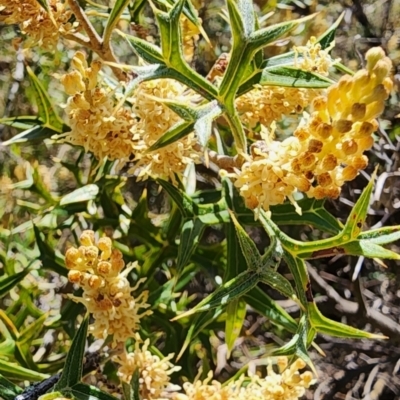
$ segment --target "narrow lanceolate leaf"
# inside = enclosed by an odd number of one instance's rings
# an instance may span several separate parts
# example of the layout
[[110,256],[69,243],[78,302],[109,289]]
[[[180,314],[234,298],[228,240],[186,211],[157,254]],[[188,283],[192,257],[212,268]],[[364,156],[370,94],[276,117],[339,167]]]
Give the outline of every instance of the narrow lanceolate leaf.
[[400,254],[387,249],[377,244],[373,243],[368,240],[355,240],[342,246],[345,254],[356,255],[363,256],[369,258],[374,258],[387,259],[400,260]]
[[40,141],[52,137],[52,136],[61,133],[58,129],[56,130],[52,128],[41,125],[36,125],[31,128],[24,131],[14,136],[9,140],[2,143],[2,145],[7,146],[18,143],[23,143],[29,141]]
[[58,115],[54,106],[51,101],[49,96],[47,92],[43,87],[41,83],[32,70],[29,66],[26,66],[30,82],[33,88],[38,108],[38,115],[44,123],[45,126],[50,128],[61,133],[64,125],[61,119]]
[[70,388],[80,382],[82,376],[83,366],[83,361],[86,341],[89,322],[89,318],[87,316],[83,321],[74,338],[66,359],[61,377],[55,387],[55,390],[61,390],[65,388]]
[[260,265],[261,261],[261,257],[256,246],[254,242],[238,222],[234,214],[232,212],[231,217],[234,224],[242,252],[246,260],[249,269],[257,269]]
[[400,239],[400,225],[395,226],[383,227],[381,228],[367,231],[361,233],[358,237],[359,240],[366,240],[370,243],[373,243],[378,245],[382,245],[386,244],[391,243]]
[[12,363],[0,358],[0,373],[5,377],[10,379],[17,380],[39,381],[45,379],[49,377],[49,375],[37,372],[20,366],[16,364]]
[[23,392],[23,389],[16,385],[15,385],[0,375],[0,398],[4,399],[5,400],[14,400],[15,397],[19,394]]
[[167,146],[183,138],[193,131],[194,127],[194,122],[182,121],[174,125],[161,136],[147,151],[150,152],[154,151]]
[[284,254],[283,256],[292,274],[294,279],[296,292],[299,299],[302,305],[306,307],[309,299],[307,299],[307,290],[309,283],[309,278],[306,266],[304,260],[301,259],[291,254],[288,250],[284,250]]
[[361,338],[376,339],[384,339],[388,337],[384,337],[386,336],[371,333],[360,330],[330,319],[323,316],[316,306],[315,302],[311,302],[308,307],[308,316],[310,324],[318,333],[322,333],[333,336],[337,337],[363,339]]
[[124,10],[128,5],[131,1],[132,0],[116,0],[109,16],[103,35],[103,42],[108,43],[111,37],[113,31],[120,18],[120,17]]
[[306,22],[310,20],[316,16],[313,14],[308,16],[295,20],[272,25],[254,32],[250,36],[249,40],[251,47],[254,52],[261,49],[272,42],[275,41],[301,24]]
[[133,374],[130,383],[122,382],[122,388],[124,400],[140,400],[139,390],[140,388],[139,380],[140,376],[140,371],[138,367]]
[[2,124],[13,127],[14,128],[23,130],[27,130],[32,128],[43,124],[43,121],[37,116],[15,116],[17,117],[0,118],[0,124]]
[[242,296],[255,286],[256,286],[259,281],[259,275],[256,271],[248,270],[219,287],[216,291],[211,294],[192,309],[185,312],[172,319],[176,320],[193,314],[215,308],[219,306],[223,306],[236,299]]
[[180,238],[180,244],[178,249],[177,268],[179,274],[188,263],[190,258],[197,246],[202,235],[204,231],[205,225],[197,218],[193,219],[190,219],[185,222],[182,227]]
[[240,334],[246,314],[246,302],[241,299],[236,299],[228,304],[226,311],[227,315],[226,317],[225,330],[225,341],[227,346],[228,352],[227,357],[228,359],[236,341]]
[[0,280],[0,298],[7,294],[10,290],[20,282],[21,282],[26,275],[30,272],[30,268],[27,268],[22,271],[13,275],[5,277],[1,277]]
[[177,0],[168,13],[159,10],[151,3],[155,15],[159,26],[160,31],[161,47],[164,60],[167,65],[171,66],[173,65],[176,69],[180,70],[185,63],[183,60],[182,42],[180,34],[180,27],[179,20],[185,0]]
[[63,197],[60,201],[60,206],[81,202],[92,200],[94,200],[99,192],[99,188],[98,185],[94,184],[89,184],[77,189]]
[[271,298],[259,287],[255,287],[247,293],[243,297],[247,304],[259,313],[264,316],[268,318],[274,324],[282,326],[290,332],[294,333],[297,329],[297,322],[280,306]]
[[139,57],[151,64],[158,64],[165,65],[163,56],[160,48],[157,46],[137,37],[118,31],[118,33],[126,39],[132,47]]
[[260,82],[261,85],[306,88],[326,88],[332,85],[334,82],[330,79],[317,74],[292,67],[267,67],[262,72]]
[[310,225],[325,232],[335,235],[339,233],[342,230],[343,226],[337,219],[324,208],[324,200],[309,199],[305,199],[298,202],[298,205],[302,208],[302,213],[301,217],[296,211],[292,204],[288,203],[271,207],[272,219],[276,224],[291,225]]
[[237,42],[244,41],[254,32],[255,22],[253,6],[253,2],[249,0],[227,0],[227,6],[229,14],[230,23],[234,45],[235,46]]
[[39,5],[46,11],[49,12],[49,6],[47,1],[45,0],[36,0]]
[[274,289],[291,299],[295,299],[296,297],[295,293],[289,281],[283,276],[272,268],[269,267],[262,270],[260,274],[260,279],[263,283],[267,284]]
[[371,179],[354,206],[347,220],[344,228],[342,233],[343,237],[346,241],[350,241],[356,239],[361,232],[367,214],[371,196],[376,174],[376,169],[371,178]]

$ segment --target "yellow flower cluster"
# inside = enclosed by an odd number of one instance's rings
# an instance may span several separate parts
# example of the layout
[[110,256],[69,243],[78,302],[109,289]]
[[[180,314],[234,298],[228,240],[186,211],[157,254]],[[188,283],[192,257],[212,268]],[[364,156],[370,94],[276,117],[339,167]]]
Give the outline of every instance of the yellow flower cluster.
[[249,159],[237,173],[235,183],[249,208],[254,209],[261,207],[267,211],[271,205],[282,204],[287,197],[297,206],[292,196],[295,191],[305,192],[308,197],[323,198],[337,198],[344,182],[354,179],[360,170],[367,166],[368,158],[362,153],[373,146],[372,133],[377,129],[378,125],[375,119],[383,112],[385,99],[389,96],[393,83],[389,77],[391,62],[380,47],[369,50],[366,56],[367,64],[366,69],[361,70],[353,76],[346,75],[328,89],[326,94],[316,97],[312,103],[313,111],[311,115],[306,114],[293,136],[280,142],[273,140],[264,133],[263,141],[254,143]]
[[287,357],[282,357],[278,359],[279,374],[274,372],[271,365],[268,366],[268,374],[264,379],[256,375],[251,376],[250,384],[244,385],[244,376],[224,386],[219,382],[212,379],[211,372],[206,380],[202,381],[197,381],[193,384],[188,382],[183,385],[185,394],[176,393],[172,396],[173,400],[254,400],[258,399],[269,400],[296,400],[304,395],[306,390],[313,382],[313,377],[311,372],[304,372],[302,374],[298,371],[306,366],[302,360],[298,359],[288,368]]
[[95,322],[89,328],[94,337],[104,339],[109,335],[113,335],[113,344],[115,345],[119,342],[123,342],[134,336],[141,318],[152,311],[143,311],[139,313],[139,309],[145,309],[150,306],[146,302],[149,294],[145,290],[135,299],[130,292],[136,290],[141,281],[140,279],[134,288],[130,287],[129,281],[126,277],[131,270],[136,267],[136,263],[122,272],[125,265],[120,251],[112,248],[111,238],[106,237],[100,238],[96,244],[93,231],[84,231],[80,238],[81,246],[77,248],[72,247],[67,250],[65,257],[66,265],[69,270],[68,277],[69,281],[79,285],[83,290],[82,297],[68,296],[73,300],[84,304],[93,317]]
[[139,388],[140,398],[150,400],[163,398],[167,395],[166,393],[176,389],[176,386],[171,384],[170,379],[170,375],[174,372],[182,368],[173,365],[170,361],[174,354],[171,354],[161,360],[158,356],[152,354],[148,349],[150,342],[148,338],[143,344],[138,334],[136,334],[135,350],[132,352],[126,352],[114,357],[113,360],[120,365],[117,375],[126,383],[130,383],[133,374],[137,371],[139,372]]
[[114,92],[99,85],[98,76],[101,66],[101,61],[93,61],[89,68],[83,53],[77,52],[72,61],[73,71],[61,77],[61,81],[69,97],[66,107],[66,112],[69,118],[69,125],[72,130],[65,135],[65,141],[75,145],[83,146],[85,150],[93,153],[96,158],[101,159],[105,157],[111,160],[118,160],[119,168],[134,159],[135,164],[128,172],[137,174],[139,180],[144,180],[149,177],[175,180],[174,173],[181,174],[191,162],[200,162],[201,153],[193,148],[197,141],[193,132],[177,141],[156,151],[148,152],[149,148],[170,128],[182,119],[162,102],[163,99],[189,101],[190,97],[185,86],[172,79],[164,79],[141,83],[136,90],[134,96],[129,99],[132,104],[132,109],[128,109],[120,105]]
[[[295,58],[295,67],[302,69],[302,70],[319,73],[321,75],[328,75],[329,70],[334,62],[331,57],[329,53],[334,46],[334,44],[324,50],[319,42],[318,44],[316,37],[312,36],[305,46],[294,46]],[[298,59],[300,54],[300,60]]]
[[[193,132],[183,138],[169,145],[155,151],[148,152],[148,149],[170,128],[182,119],[162,102],[163,99],[188,102],[190,99],[190,95],[186,93],[186,87],[176,81],[171,79],[163,79],[161,80],[154,80],[140,84],[132,100],[135,113],[139,120],[136,127],[135,142],[133,146],[135,157],[135,166],[129,171],[132,173],[137,172],[139,180],[144,180],[151,176],[154,178],[169,178],[173,181],[175,181],[174,173],[180,174],[183,173],[188,164],[200,162],[201,152],[193,148],[197,142]],[[160,99],[159,103],[156,99]]]
[[85,150],[93,153],[97,159],[101,159],[107,156],[111,160],[118,160],[120,168],[131,158],[133,149],[132,130],[136,122],[132,113],[123,107],[116,108],[117,102],[112,91],[99,86],[98,75],[102,65],[98,60],[92,62],[89,68],[85,56],[82,52],[77,52],[72,60],[72,64],[75,69],[71,72],[61,77],[61,82],[64,86],[66,93],[70,95],[66,107],[66,112],[69,118],[69,124],[71,131],[66,134],[65,140],[75,145],[82,146]]
[[[313,99],[322,92],[315,89],[294,88],[275,86],[267,86],[255,85],[253,89],[236,100],[236,106],[242,121],[249,129],[254,129],[258,123],[270,128],[271,123],[281,120],[285,116],[293,114],[297,115],[303,112]],[[333,62],[327,50],[322,50],[320,44],[316,42],[316,38],[312,37],[308,42],[306,46],[295,47],[295,67],[312,72],[316,72],[322,75],[328,75],[328,70],[332,66]]]
[[26,45],[31,46],[38,45],[46,49],[51,49],[56,45],[60,35],[71,33],[76,31],[78,27],[78,22],[70,23],[69,21],[72,15],[71,11],[67,9],[65,4],[58,0],[47,0],[49,12],[40,6],[38,0],[0,0],[0,21],[9,24],[19,24],[21,30],[27,37]]

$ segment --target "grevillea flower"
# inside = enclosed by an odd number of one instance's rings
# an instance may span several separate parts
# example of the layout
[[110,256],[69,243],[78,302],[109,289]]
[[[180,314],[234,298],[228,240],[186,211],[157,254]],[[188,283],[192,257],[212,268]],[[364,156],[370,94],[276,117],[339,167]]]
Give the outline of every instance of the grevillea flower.
[[268,375],[264,378],[254,375],[250,377],[250,382],[246,386],[244,376],[225,385],[212,379],[212,373],[203,381],[198,380],[193,383],[186,382],[183,386],[185,394],[176,393],[171,397],[175,400],[256,400],[260,399],[267,400],[296,400],[304,395],[306,390],[314,381],[311,372],[299,373],[305,367],[305,363],[301,360],[296,360],[289,368],[285,357],[278,358],[279,373],[274,372],[272,365],[268,365]]
[[154,355],[148,350],[150,342],[148,338],[144,344],[137,333],[134,352],[125,352],[120,355],[114,357],[113,360],[120,365],[117,374],[123,382],[130,383],[132,377],[137,370],[139,374],[139,391],[141,399],[151,400],[165,398],[171,390],[179,388],[175,385],[171,385],[170,376],[173,372],[181,370],[181,368],[173,365],[170,361],[174,354],[171,354],[163,358]]
[[133,137],[136,126],[136,121],[132,111],[123,107],[117,107],[117,100],[113,91],[100,85],[98,81],[98,75],[101,68],[101,61],[94,60],[89,68],[84,53],[77,52],[72,61],[73,71],[61,77],[61,81],[64,86],[66,93],[70,95],[65,110],[69,118],[69,124],[71,131],[66,134],[65,141],[84,147],[86,151],[90,151],[99,159],[106,157],[111,160],[117,160],[120,168],[133,157]]
[[170,178],[174,183],[176,174],[182,174],[188,164],[200,162],[201,153],[194,148],[197,142],[194,133],[190,133],[183,138],[169,145],[153,151],[148,151],[151,146],[170,128],[177,123],[182,121],[180,117],[164,104],[162,103],[162,99],[189,102],[191,96],[184,85],[172,79],[164,79],[160,80],[154,80],[140,84],[132,99],[134,106],[134,111],[139,120],[136,129],[135,142],[133,146],[135,157],[135,165],[129,172],[136,173],[139,179],[144,180],[150,176],[154,178]]
[[27,37],[26,46],[31,46],[38,45],[46,49],[52,49],[57,44],[60,34],[66,34],[74,32],[78,29],[78,22],[70,23],[72,13],[63,2],[56,0],[47,0],[49,13],[41,6],[37,0],[0,0],[0,21],[9,24],[19,24],[21,30]]
[[[383,111],[385,101],[388,97],[393,85],[389,75],[391,68],[391,62],[381,48],[374,48],[366,53],[367,67],[353,76],[345,75],[325,93],[312,100],[312,114],[306,114],[292,136],[280,142],[272,139],[270,133],[264,130],[262,140],[252,145],[251,154],[248,160],[236,174],[237,179],[235,183],[249,208],[254,209],[262,208],[268,210],[271,205],[280,204],[287,198],[296,205],[292,194],[298,191],[306,193],[308,197],[323,198],[337,198],[344,182],[354,179],[360,170],[367,166],[369,160],[363,153],[373,145],[372,133],[379,127],[376,119]],[[297,211],[301,211],[297,206]]]
[[138,266],[135,263],[123,271],[125,265],[120,251],[112,248],[111,238],[106,237],[100,238],[96,244],[93,231],[84,231],[80,237],[81,245],[78,249],[73,247],[67,250],[65,257],[66,266],[69,270],[68,277],[69,281],[78,285],[84,290],[81,297],[69,295],[72,300],[84,304],[93,317],[95,322],[88,327],[94,337],[104,339],[109,335],[113,335],[113,344],[124,342],[129,338],[133,337],[140,323],[140,319],[147,315],[151,314],[151,311],[138,311],[147,309],[150,305],[146,303],[148,296],[148,292],[144,291],[136,298],[132,296],[132,292],[136,290],[143,280],[139,280],[134,288],[130,286],[127,276],[132,269]]
[[[310,104],[314,98],[321,94],[322,90],[301,88],[295,88],[276,86],[255,85],[253,89],[236,100],[236,106],[242,121],[249,129],[254,129],[259,123],[268,128],[274,122],[280,121],[285,116],[301,114]],[[324,76],[328,75],[329,68],[333,65],[333,61],[328,52],[330,49],[322,50],[320,44],[316,42],[316,38],[312,37],[308,42],[306,46],[295,47],[295,67],[311,72],[316,72]]]

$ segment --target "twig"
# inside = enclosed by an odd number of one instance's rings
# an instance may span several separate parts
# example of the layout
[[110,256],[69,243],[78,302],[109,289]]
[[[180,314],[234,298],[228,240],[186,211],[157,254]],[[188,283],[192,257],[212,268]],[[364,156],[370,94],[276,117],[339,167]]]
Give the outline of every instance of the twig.
[[[108,62],[117,64],[118,62],[109,44],[109,42],[105,43],[98,34],[89,20],[87,16],[80,6],[77,0],[68,0],[68,3],[71,9],[77,20],[84,30],[88,37],[88,42],[82,38],[78,36],[69,34],[65,36],[68,38],[74,40],[83,45],[88,47],[99,55],[103,60]],[[115,66],[110,66],[118,80],[123,81],[127,81],[127,76],[122,70]]]
[[[233,172],[234,168],[240,168],[244,161],[241,157],[237,156],[233,157],[224,155],[221,155],[214,151],[210,150],[206,150],[205,155],[203,161],[206,167],[209,167],[209,162],[213,163],[217,167],[216,170],[223,169],[229,172]],[[200,151],[205,151],[200,144],[196,144],[194,147],[195,150]]]

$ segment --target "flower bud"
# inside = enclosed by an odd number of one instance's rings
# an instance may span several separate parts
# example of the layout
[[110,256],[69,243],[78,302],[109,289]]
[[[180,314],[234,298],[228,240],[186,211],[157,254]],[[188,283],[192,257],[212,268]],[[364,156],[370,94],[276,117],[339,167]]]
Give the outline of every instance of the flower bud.
[[342,143],[342,150],[343,152],[346,156],[349,155],[355,154],[358,150],[358,146],[355,140],[347,140]]
[[379,60],[383,59],[385,57],[385,53],[383,49],[380,47],[374,47],[367,51],[365,58],[367,62],[367,63],[366,67],[369,72],[371,72]]
[[80,241],[83,246],[91,246],[95,244],[94,232],[90,230],[86,230],[84,231],[83,231],[80,237]]
[[351,108],[351,112],[353,119],[354,120],[359,121],[357,120],[361,120],[364,118],[366,111],[366,104],[364,103],[354,103]]

